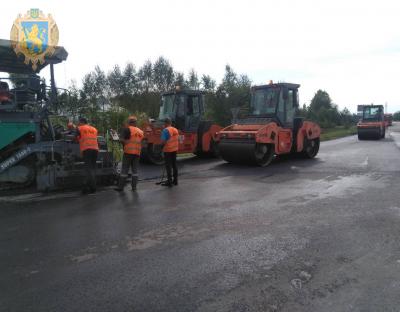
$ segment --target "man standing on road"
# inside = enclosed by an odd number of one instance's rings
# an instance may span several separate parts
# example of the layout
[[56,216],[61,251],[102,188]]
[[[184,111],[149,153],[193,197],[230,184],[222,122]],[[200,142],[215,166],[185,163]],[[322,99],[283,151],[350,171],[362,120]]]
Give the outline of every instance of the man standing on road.
[[132,179],[131,183],[132,191],[136,191],[138,179],[138,166],[140,157],[141,149],[141,143],[143,139],[144,135],[142,130],[137,127],[137,119],[134,115],[128,118],[128,126],[123,129],[121,141],[124,147],[123,146],[124,153],[122,163],[122,168],[117,188],[115,190],[119,191],[123,191],[128,174],[130,167],[132,171]]
[[[178,172],[176,164],[176,159],[179,143],[178,136],[179,138],[179,133],[176,128],[172,127],[172,123],[170,118],[165,118],[165,127],[162,132],[161,137],[164,146],[163,147],[164,156],[167,175],[167,182],[162,183],[163,187],[164,186],[172,187],[174,185],[178,185]],[[172,177],[171,168],[173,172],[173,180]]]
[[79,124],[76,130],[76,135],[79,142],[81,154],[83,158],[85,166],[86,174],[85,178],[84,187],[82,191],[83,195],[84,194],[96,193],[96,166],[98,151],[99,150],[97,137],[98,133],[97,129],[89,125],[86,118],[80,116],[79,120]]

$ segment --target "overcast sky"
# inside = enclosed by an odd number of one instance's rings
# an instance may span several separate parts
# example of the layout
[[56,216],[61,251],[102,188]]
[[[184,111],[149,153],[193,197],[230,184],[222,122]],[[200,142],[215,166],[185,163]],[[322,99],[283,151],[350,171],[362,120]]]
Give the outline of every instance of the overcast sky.
[[58,86],[66,87],[72,79],[80,81],[84,74],[92,70],[96,64],[108,71],[117,63],[123,66],[128,60],[139,66],[147,59],[153,60],[162,55],[169,60],[175,69],[187,73],[192,67],[200,74],[209,74],[219,82],[223,75],[225,65],[230,64],[236,72],[247,74],[254,84],[262,84],[271,80],[301,83],[300,94],[301,103],[308,103],[317,89],[325,89],[340,109],[347,107],[355,113],[357,103],[388,103],[389,113],[400,109],[400,94],[398,87],[400,68],[400,1],[390,0],[370,1],[332,0],[265,0],[261,1],[249,0],[236,1],[198,0],[89,1],[69,1],[39,0],[19,0],[15,1],[2,1],[0,13],[0,38],[8,39],[13,21],[19,13],[24,13],[31,8],[38,8],[46,14],[51,13],[57,22],[60,33],[60,43],[70,52],[67,62],[56,67]]

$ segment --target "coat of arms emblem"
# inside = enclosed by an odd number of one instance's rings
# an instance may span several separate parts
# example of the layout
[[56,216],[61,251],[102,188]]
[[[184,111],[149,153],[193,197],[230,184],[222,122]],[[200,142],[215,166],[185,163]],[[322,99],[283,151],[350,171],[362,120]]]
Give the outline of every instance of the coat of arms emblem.
[[56,44],[58,44],[59,34],[57,25],[49,13],[47,17],[38,9],[32,9],[23,16],[20,14],[14,22],[11,31],[11,38],[14,50],[17,55],[23,55],[25,58],[25,64],[29,65],[31,62],[34,72],[37,68],[37,63],[43,64],[45,56],[54,54]]

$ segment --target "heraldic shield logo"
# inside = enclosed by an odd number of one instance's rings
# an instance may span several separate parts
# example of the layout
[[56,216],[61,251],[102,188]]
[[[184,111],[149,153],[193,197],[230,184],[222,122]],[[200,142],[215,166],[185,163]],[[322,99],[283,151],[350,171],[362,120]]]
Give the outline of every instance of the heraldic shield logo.
[[25,58],[25,64],[31,64],[34,71],[37,69],[37,63],[43,64],[45,60],[45,56],[50,56],[53,54],[58,43],[59,35],[58,28],[50,13],[47,17],[38,9],[32,9],[23,16],[20,14],[14,22],[11,31],[11,38],[14,50],[17,55],[23,55]]

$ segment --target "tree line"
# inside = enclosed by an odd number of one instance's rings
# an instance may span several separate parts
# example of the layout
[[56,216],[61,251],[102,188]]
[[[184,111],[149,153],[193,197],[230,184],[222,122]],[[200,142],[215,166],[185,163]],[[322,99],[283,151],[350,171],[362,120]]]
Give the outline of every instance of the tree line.
[[[158,117],[161,93],[173,90],[177,86],[183,88],[200,89],[205,92],[207,111],[207,118],[225,126],[232,122],[232,109],[239,111],[239,116],[247,113],[250,106],[250,90],[252,82],[248,75],[236,73],[229,65],[225,65],[225,73],[219,85],[210,75],[200,75],[192,68],[187,75],[174,69],[168,60],[160,56],[155,62],[147,61],[138,68],[132,63],[128,63],[122,68],[116,64],[111,71],[106,72],[97,66],[83,77],[80,87],[73,81],[68,91],[60,94],[60,105],[58,105],[58,113],[66,116],[71,119],[76,120],[79,116],[84,115],[102,131],[110,128],[119,129],[129,114],[137,114],[140,120]],[[299,108],[300,115],[317,122],[323,127],[332,127],[340,125],[347,126],[355,122],[355,117],[346,109],[339,111],[338,107],[334,104],[326,91],[318,90],[310,103]]]

